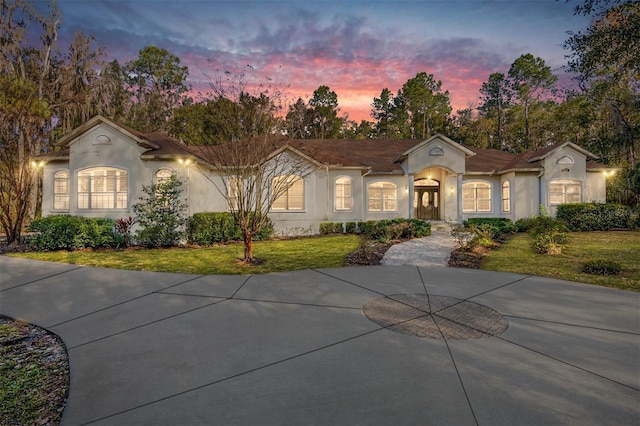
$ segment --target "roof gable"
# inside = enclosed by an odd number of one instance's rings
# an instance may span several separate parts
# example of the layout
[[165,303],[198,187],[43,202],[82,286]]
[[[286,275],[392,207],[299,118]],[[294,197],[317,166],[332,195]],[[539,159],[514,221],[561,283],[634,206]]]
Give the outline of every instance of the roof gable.
[[427,139],[413,146],[401,154],[396,158],[396,161],[399,162],[405,159],[412,153],[419,150],[428,145],[436,141],[440,142],[462,153],[467,157],[475,156],[475,152],[469,149],[447,137],[443,135],[438,133]]
[[105,125],[123,134],[134,141],[140,146],[151,149],[159,149],[158,145],[154,143],[143,134],[127,126],[116,123],[100,115],[97,115],[72,131],[59,140],[57,144],[58,146],[67,147],[83,134],[100,125]]

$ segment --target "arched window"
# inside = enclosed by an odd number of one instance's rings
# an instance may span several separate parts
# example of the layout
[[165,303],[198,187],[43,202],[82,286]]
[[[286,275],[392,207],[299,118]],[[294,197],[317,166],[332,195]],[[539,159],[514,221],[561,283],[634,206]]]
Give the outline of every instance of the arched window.
[[156,183],[158,184],[167,182],[171,177],[175,175],[175,173],[173,170],[166,168],[162,168],[158,170],[157,170],[155,175]]
[[335,199],[334,203],[336,211],[350,211],[352,207],[351,188],[351,179],[347,177],[340,177],[335,180]]
[[397,188],[395,184],[388,182],[375,182],[368,185],[368,211],[377,212],[384,212],[397,211]]
[[54,175],[54,210],[69,210],[69,172],[66,170],[59,170]]
[[550,204],[580,203],[582,199],[581,193],[582,189],[581,181],[571,180],[555,180],[550,182]]
[[294,175],[284,175],[282,176],[278,176],[272,179],[272,191],[278,195],[272,205],[272,210],[289,211],[297,211],[304,210],[304,181],[300,176]]
[[505,212],[510,212],[511,208],[510,198],[510,182],[507,180],[502,183],[502,211]]
[[490,212],[492,203],[491,198],[491,184],[484,182],[467,182],[463,184],[463,192],[462,196],[463,200],[463,212]]
[[126,170],[108,167],[97,167],[83,170],[78,173],[78,209],[126,209],[128,205],[128,174]]

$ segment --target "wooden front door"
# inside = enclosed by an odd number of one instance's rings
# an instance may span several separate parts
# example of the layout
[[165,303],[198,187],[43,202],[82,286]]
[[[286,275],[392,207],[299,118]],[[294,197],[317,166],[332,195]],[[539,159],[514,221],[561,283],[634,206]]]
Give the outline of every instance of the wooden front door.
[[439,206],[440,202],[439,197],[439,187],[426,187],[422,188],[416,188],[414,201],[415,209],[415,217],[420,219],[429,220],[439,220]]

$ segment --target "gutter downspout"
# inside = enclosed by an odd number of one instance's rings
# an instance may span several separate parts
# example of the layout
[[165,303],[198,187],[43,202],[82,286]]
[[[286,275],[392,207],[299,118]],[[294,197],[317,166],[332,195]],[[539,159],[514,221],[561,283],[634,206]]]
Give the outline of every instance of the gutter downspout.
[[[329,221],[329,217],[331,210],[331,203],[330,190],[331,186],[330,183],[329,168],[329,164],[325,163],[326,176],[327,180],[326,189],[326,220]],[[335,199],[335,194],[334,197]]]
[[[544,169],[544,165],[541,165],[542,169],[540,173],[539,173],[537,177],[538,181],[538,202],[539,200],[538,207],[538,215],[540,215],[540,206],[544,205],[543,204],[543,202],[542,195],[543,195],[542,190],[542,182],[541,178],[544,174],[545,170]],[[545,209],[547,212],[547,207],[545,204]]]

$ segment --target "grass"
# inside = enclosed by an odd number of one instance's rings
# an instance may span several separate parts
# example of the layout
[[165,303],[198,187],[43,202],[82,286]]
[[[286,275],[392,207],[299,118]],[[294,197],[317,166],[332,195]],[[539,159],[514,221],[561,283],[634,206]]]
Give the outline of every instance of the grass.
[[254,242],[254,257],[261,260],[260,264],[248,266],[238,261],[243,257],[243,244],[237,243],[204,248],[129,249],[121,250],[97,250],[13,253],[7,255],[32,259],[108,268],[132,270],[200,274],[254,274],[318,268],[340,267],[345,265],[345,257],[359,247],[359,236],[351,235],[291,239]]
[[[482,261],[481,269],[535,275],[599,285],[627,290],[640,291],[640,231],[617,231],[615,232],[577,232],[569,233],[569,240],[561,254],[553,255],[538,254],[532,249],[533,239],[529,234],[516,234],[505,244],[498,249],[490,252]],[[582,266],[585,262],[599,259],[614,261],[621,266],[621,271],[618,275],[610,276],[593,275],[581,272]]]

